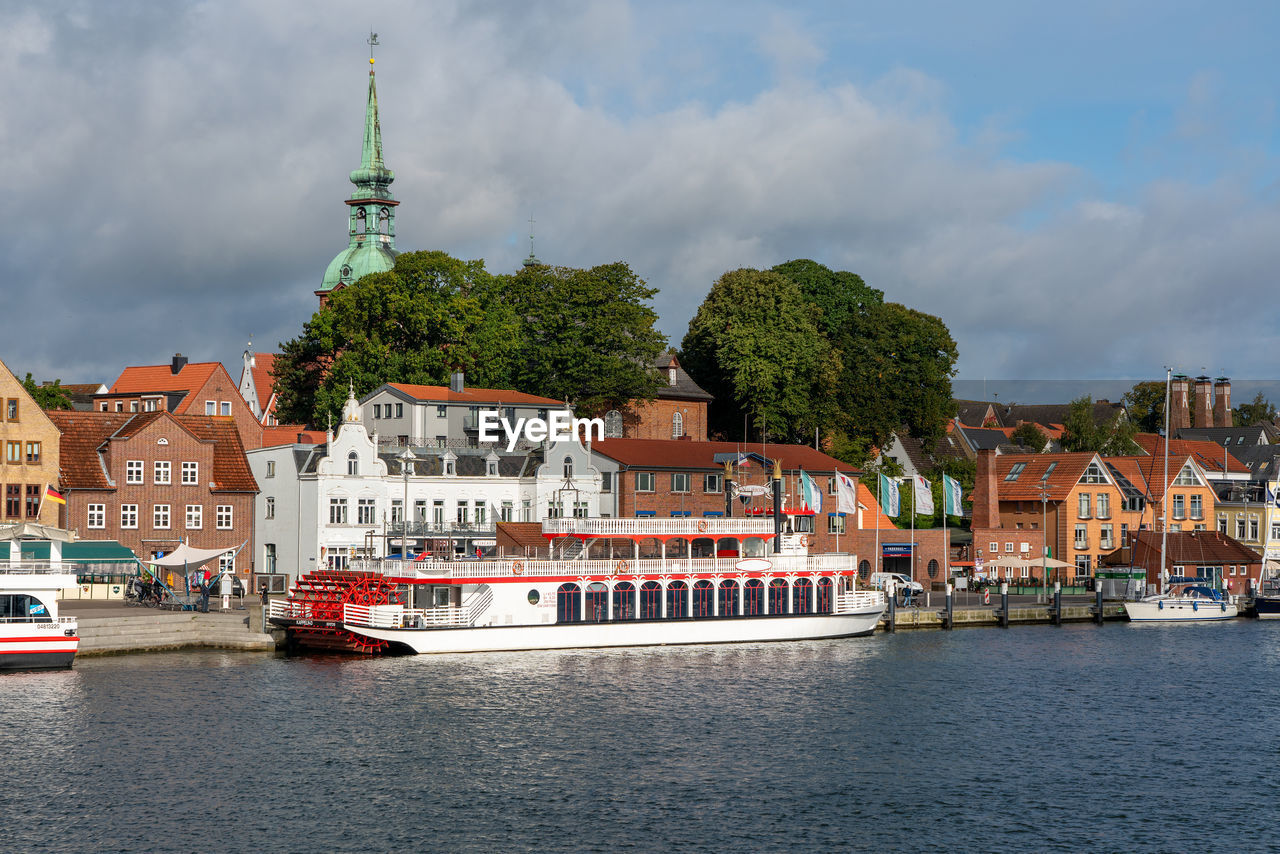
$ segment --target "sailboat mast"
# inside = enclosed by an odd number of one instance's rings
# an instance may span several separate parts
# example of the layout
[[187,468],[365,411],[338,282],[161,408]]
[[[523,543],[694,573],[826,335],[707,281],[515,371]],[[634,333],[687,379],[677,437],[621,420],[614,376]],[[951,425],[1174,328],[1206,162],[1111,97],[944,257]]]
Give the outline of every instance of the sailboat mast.
[[1166,378],[1165,421],[1163,489],[1161,503],[1162,525],[1160,575],[1160,590],[1162,594],[1167,592],[1166,555],[1167,546],[1168,516],[1167,500],[1169,487],[1168,474],[1168,463],[1170,436],[1171,384],[1171,369],[1166,367]]

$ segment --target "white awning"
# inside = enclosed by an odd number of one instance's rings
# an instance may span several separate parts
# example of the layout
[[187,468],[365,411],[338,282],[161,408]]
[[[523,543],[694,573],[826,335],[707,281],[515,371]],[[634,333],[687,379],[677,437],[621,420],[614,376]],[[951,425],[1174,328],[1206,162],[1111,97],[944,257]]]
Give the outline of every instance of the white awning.
[[55,540],[62,542],[73,542],[76,538],[76,533],[52,526],[29,522],[18,522],[16,523],[0,524],[0,541],[22,539]]
[[162,557],[146,560],[145,563],[158,567],[195,569],[232,551],[238,551],[240,547],[232,547],[213,549],[196,549],[182,542],[176,549]]

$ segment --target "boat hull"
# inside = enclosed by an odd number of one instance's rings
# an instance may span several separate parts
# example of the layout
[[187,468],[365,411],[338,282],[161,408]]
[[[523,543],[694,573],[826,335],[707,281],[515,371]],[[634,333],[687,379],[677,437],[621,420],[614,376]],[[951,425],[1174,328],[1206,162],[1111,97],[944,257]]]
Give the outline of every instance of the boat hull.
[[1124,606],[1130,622],[1211,622],[1233,619],[1239,614],[1236,604],[1202,601],[1197,603],[1167,599],[1159,601],[1126,602]]
[[1253,601],[1253,606],[1256,616],[1260,619],[1280,619],[1280,597],[1268,596],[1257,596]]
[[63,669],[71,666],[78,649],[79,638],[75,636],[68,637],[61,634],[34,634],[28,625],[28,631],[20,634],[11,632],[0,633],[0,671],[46,669]]
[[378,628],[350,623],[344,625],[351,632],[390,643],[401,650],[421,654],[539,650],[787,641],[859,636],[872,634],[884,610],[880,608],[849,614],[795,615],[648,621],[579,622],[544,625],[403,629]]

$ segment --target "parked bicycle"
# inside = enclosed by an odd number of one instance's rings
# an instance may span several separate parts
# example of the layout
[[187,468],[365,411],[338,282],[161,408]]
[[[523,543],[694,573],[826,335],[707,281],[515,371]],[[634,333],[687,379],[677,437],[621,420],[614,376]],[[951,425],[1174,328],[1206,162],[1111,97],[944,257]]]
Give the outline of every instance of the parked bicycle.
[[140,577],[130,578],[127,583],[125,593],[125,604],[153,607],[159,606],[162,600],[162,589],[158,583],[145,580]]

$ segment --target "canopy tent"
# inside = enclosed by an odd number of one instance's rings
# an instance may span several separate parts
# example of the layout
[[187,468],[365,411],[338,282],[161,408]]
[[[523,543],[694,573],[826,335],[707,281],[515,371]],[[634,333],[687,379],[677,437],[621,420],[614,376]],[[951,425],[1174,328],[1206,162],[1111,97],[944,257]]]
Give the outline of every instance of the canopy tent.
[[61,542],[70,542],[74,540],[76,535],[72,532],[52,526],[29,522],[17,522],[13,523],[0,524],[0,541],[20,539],[49,540],[57,540]]
[[[102,564],[106,563],[133,564],[137,562],[136,556],[131,550],[114,540],[80,540],[66,543],[61,547],[61,560],[73,563],[91,563]],[[22,554],[25,559],[45,561],[50,559],[50,545],[48,541],[36,541],[22,544]]]
[[212,549],[196,549],[182,542],[176,549],[161,557],[149,559],[143,562],[153,566],[171,569],[182,568],[189,570],[195,569],[220,557],[231,551],[237,551],[244,546],[244,542],[240,546]]

